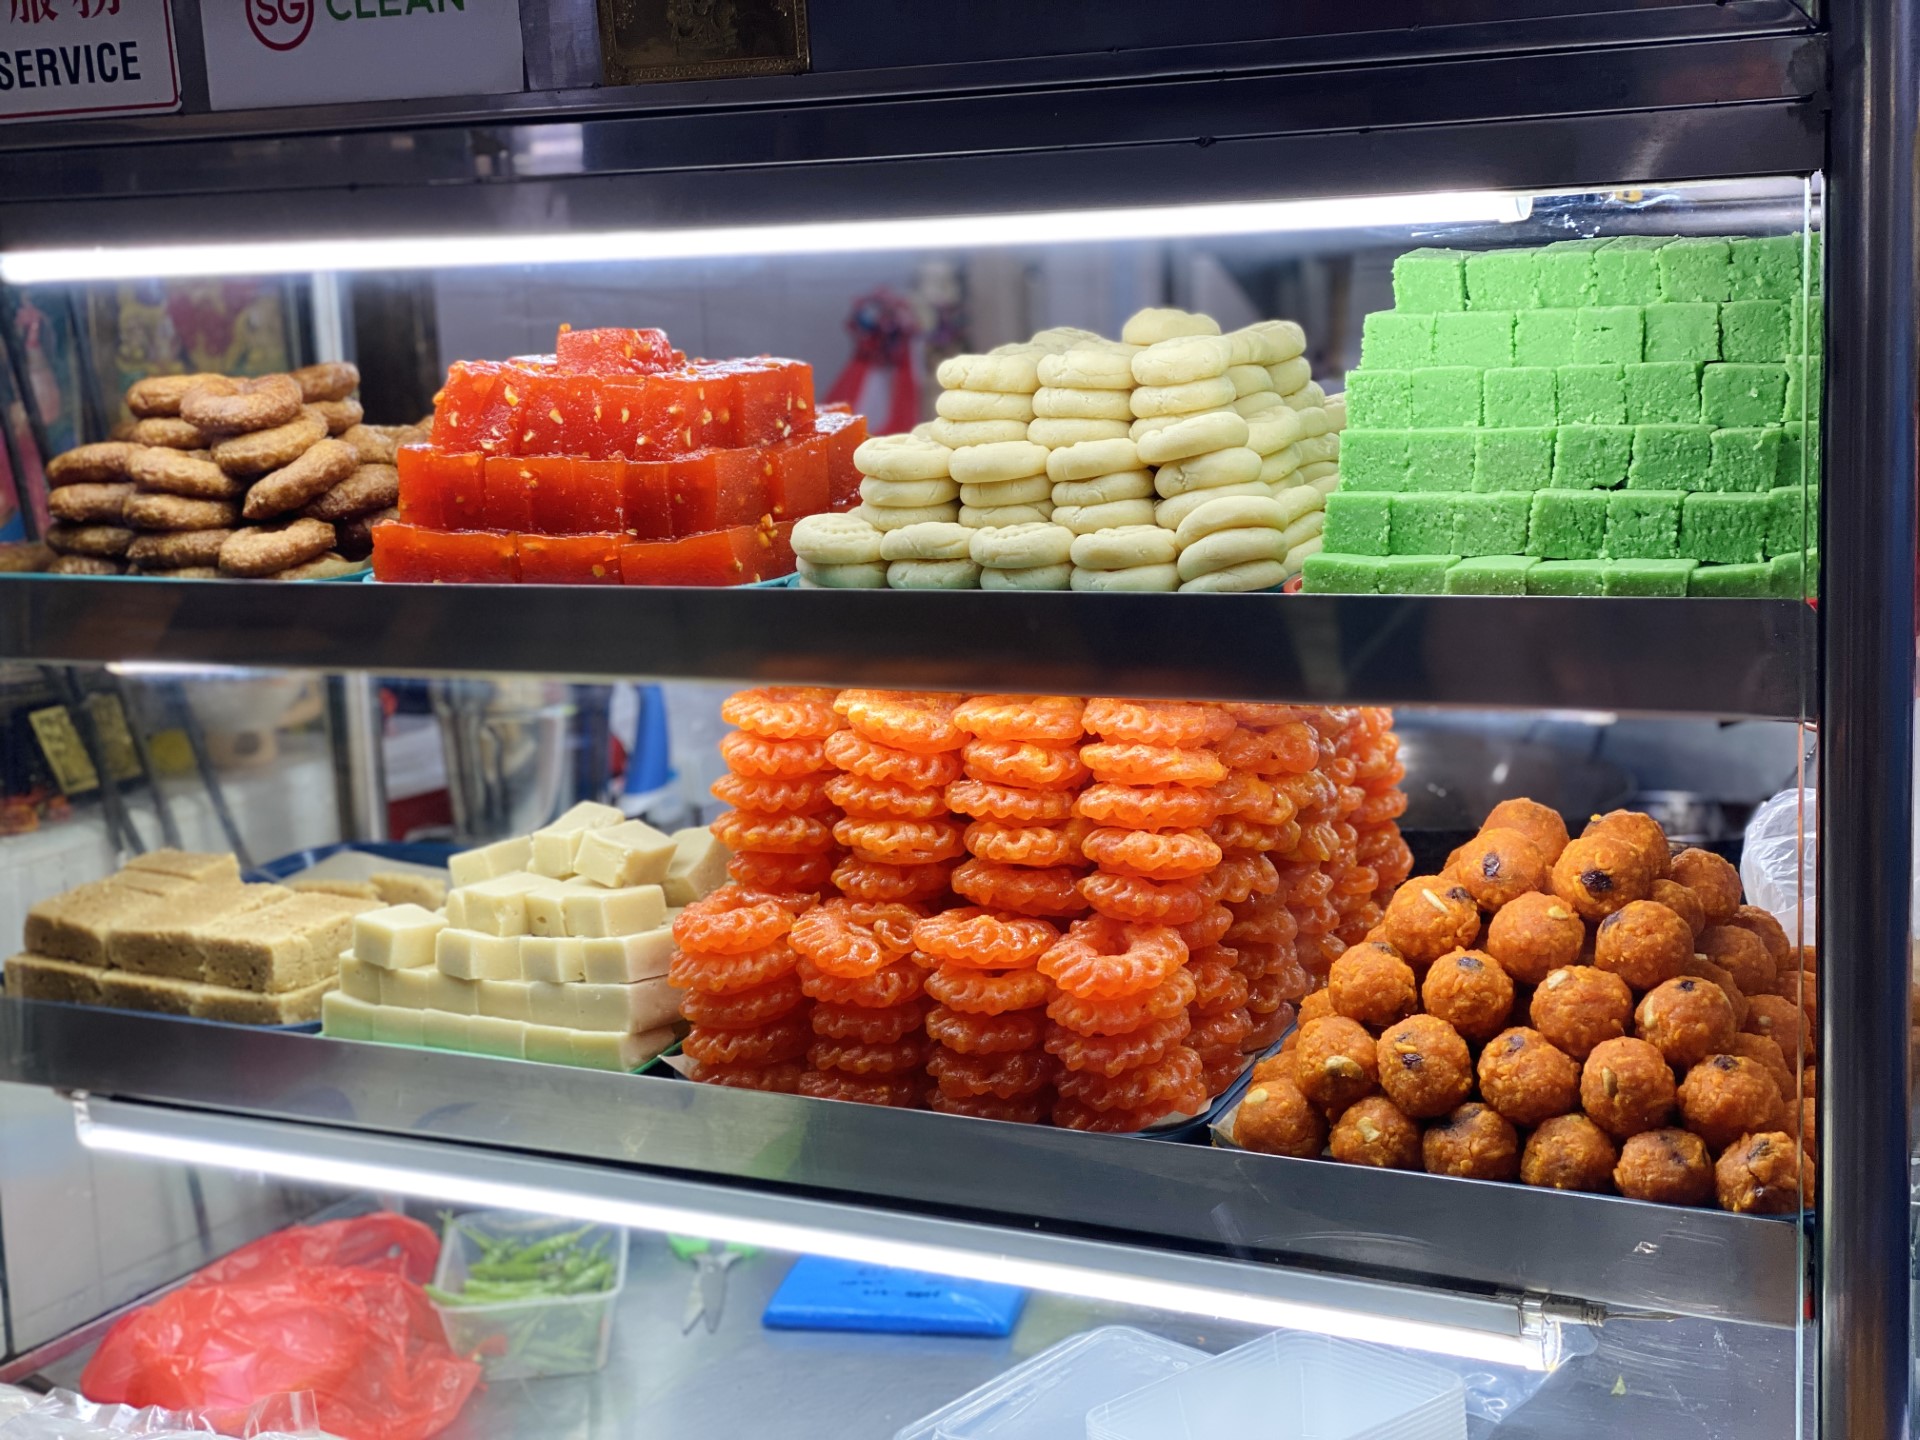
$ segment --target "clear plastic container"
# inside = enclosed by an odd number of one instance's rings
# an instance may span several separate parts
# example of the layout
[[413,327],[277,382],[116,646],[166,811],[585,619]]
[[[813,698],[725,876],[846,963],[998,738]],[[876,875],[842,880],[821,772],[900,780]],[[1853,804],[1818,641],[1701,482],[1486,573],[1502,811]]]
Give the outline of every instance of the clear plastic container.
[[893,1440],[1080,1440],[1088,1410],[1208,1360],[1207,1353],[1129,1327],[1109,1326],[1088,1331],[1055,1345],[898,1432]]
[[[615,1269],[611,1288],[594,1293],[488,1304],[437,1306],[452,1350],[481,1360],[488,1381],[588,1373],[604,1368],[608,1358],[615,1311],[624,1286],[627,1264],[627,1232],[618,1226],[587,1226],[581,1242],[590,1246],[604,1240]],[[457,1217],[443,1242],[433,1281],[436,1289],[457,1294],[465,1288],[469,1266],[482,1256],[475,1234],[527,1244],[583,1228],[579,1222],[503,1211],[483,1211]]]
[[1465,1388],[1458,1376],[1397,1351],[1296,1332],[1275,1332],[1120,1399],[1098,1406],[1086,1417],[1086,1440],[1213,1440],[1222,1435],[1240,1440],[1466,1440]]

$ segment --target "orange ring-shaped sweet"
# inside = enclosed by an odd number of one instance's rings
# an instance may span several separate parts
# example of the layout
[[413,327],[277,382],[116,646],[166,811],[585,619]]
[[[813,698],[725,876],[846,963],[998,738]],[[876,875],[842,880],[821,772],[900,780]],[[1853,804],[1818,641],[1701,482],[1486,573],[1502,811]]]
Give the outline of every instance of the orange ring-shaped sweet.
[[1090,999],[1112,999],[1152,990],[1184,965],[1188,950],[1175,931],[1165,926],[1126,924],[1098,916],[1075,922],[1066,936],[1040,957],[1036,968],[1067,992]]
[[1215,705],[1186,702],[1156,702],[1103,698],[1087,700],[1083,720],[1086,729],[1107,741],[1182,748],[1198,748],[1213,745],[1235,731],[1235,720]]
[[1379,887],[1379,873],[1371,867],[1355,863],[1348,866],[1335,877],[1332,893],[1338,905],[1340,896],[1355,896],[1370,897]]
[[976,820],[966,826],[962,842],[969,853],[988,862],[1031,868],[1043,868],[1082,863],[1081,840],[1086,831],[1084,823],[1070,821],[1063,825],[1016,826],[990,820]]
[[1098,1110],[1077,1099],[1058,1099],[1052,1108],[1051,1119],[1056,1127],[1091,1133],[1120,1133],[1129,1134],[1142,1132],[1165,1117],[1165,1110],[1135,1111],[1120,1109]]
[[1400,784],[1405,776],[1406,768],[1393,751],[1388,751],[1362,760],[1357,767],[1355,781],[1370,792],[1378,792]]
[[1271,895],[1278,891],[1279,879],[1274,865],[1264,854],[1239,852],[1226,855],[1215,873],[1218,898],[1232,904],[1241,904],[1257,896]]
[[828,883],[837,856],[834,851],[799,855],[784,855],[767,852],[744,852],[735,854],[728,860],[727,871],[730,879],[749,888],[784,893],[819,890]]
[[1298,837],[1284,825],[1260,825],[1238,816],[1228,816],[1217,819],[1206,831],[1224,851],[1257,852],[1269,852],[1284,841]]
[[850,689],[841,691],[833,706],[857,732],[874,742],[918,754],[930,754],[958,749],[968,738],[951,717],[960,697],[944,694]]
[[1350,816],[1352,823],[1359,827],[1384,825],[1400,818],[1407,810],[1408,798],[1404,791],[1391,789],[1375,793],[1366,794],[1360,805],[1353,810]]
[[1048,1116],[1052,1097],[1046,1092],[1004,1100],[988,1095],[972,1095],[956,1096],[936,1087],[927,1095],[927,1108],[940,1113],[979,1119],[1018,1123],[1037,1124]]
[[1163,1113],[1198,1110],[1206,1102],[1201,1083],[1201,1061],[1191,1048],[1179,1046],[1167,1059],[1110,1077],[1091,1071],[1066,1071],[1057,1078],[1057,1089],[1062,1099],[1078,1099],[1098,1110],[1144,1111],[1160,1106]]
[[1203,950],[1220,942],[1227,934],[1234,922],[1234,916],[1226,906],[1216,904],[1194,920],[1173,928],[1190,952]]
[[689,1078],[699,1083],[785,1094],[796,1094],[804,1072],[798,1062],[784,1062],[767,1066],[717,1066],[703,1065],[696,1062],[688,1072]]
[[1340,839],[1331,822],[1324,821],[1303,827],[1298,841],[1292,849],[1281,852],[1287,860],[1323,864],[1338,857],[1341,850]]
[[812,1039],[811,1031],[803,1019],[791,1016],[751,1029],[711,1029],[695,1024],[683,1040],[683,1052],[694,1060],[711,1065],[769,1065],[796,1059],[805,1054]]
[[913,926],[921,917],[921,911],[908,905],[851,901],[843,898],[828,901],[795,919],[787,941],[800,954],[826,974],[852,980],[868,976],[909,955],[913,949]]
[[1218,754],[1230,766],[1264,776],[1307,773],[1320,764],[1320,744],[1311,728],[1305,723],[1295,722],[1283,726],[1260,730],[1238,727],[1218,743]]
[[1308,972],[1324,980],[1332,965],[1346,950],[1347,944],[1334,933],[1310,935],[1303,932],[1295,942],[1295,949],[1301,964]]
[[1201,830],[1145,831],[1103,827],[1090,831],[1083,844],[1084,855],[1106,872],[1162,881],[1193,878],[1211,871],[1222,861],[1221,847]]
[[1209,958],[1189,962],[1188,972],[1195,980],[1196,993],[1191,1009],[1195,1014],[1204,1015],[1240,1008],[1247,1004],[1250,993],[1249,980],[1237,970],[1234,961],[1238,958],[1230,951],[1223,952],[1217,947],[1205,952]]
[[1264,910],[1296,904],[1311,904],[1328,897],[1333,891],[1333,878],[1320,864],[1289,861],[1276,861],[1276,871],[1280,880],[1279,890],[1271,897],[1263,897],[1257,908]]
[[1337,798],[1338,786],[1321,772],[1316,770],[1298,774],[1277,775],[1269,778],[1274,790],[1284,796],[1294,805],[1296,813],[1322,810],[1331,806]]
[[1294,818],[1297,811],[1293,801],[1267,779],[1242,770],[1235,770],[1211,792],[1217,802],[1217,816],[1236,817],[1258,824],[1281,826]]
[[1157,1064],[1169,1057],[1191,1030],[1190,1019],[1184,1012],[1148,1021],[1135,1029],[1115,1035],[1083,1035],[1054,1024],[1043,1043],[1047,1052],[1059,1058],[1067,1070],[1095,1072],[1110,1079],[1132,1069]]
[[1199,879],[1161,882],[1109,872],[1096,872],[1079,879],[1079,891],[1087,903],[1099,914],[1121,921],[1175,924],[1187,922],[1201,915],[1212,901]]
[[721,756],[729,771],[740,775],[790,778],[832,771],[834,766],[828,756],[823,742],[812,739],[774,740],[740,731],[731,731],[718,742]]
[[742,954],[722,955],[695,953],[677,950],[670,963],[667,981],[675,988],[725,994],[754,989],[768,985],[795,969],[799,961],[797,953],[783,940],[762,950]]
[[858,1075],[892,1075],[919,1070],[926,1062],[929,1048],[924,1035],[914,1034],[890,1043],[866,1044],[829,1039],[816,1040],[807,1050],[808,1062],[815,1070],[829,1070]]
[[1066,790],[1036,790],[992,782],[964,778],[953,782],[946,788],[946,805],[954,812],[976,818],[1025,825],[1064,821],[1074,813],[1075,797]]
[[1328,758],[1323,758],[1318,769],[1339,788],[1353,785],[1357,777],[1358,763],[1354,758],[1340,753]]
[[1088,903],[1076,886],[1081,872],[1071,867],[1035,869],[1001,865],[976,858],[962,863],[952,872],[951,883],[955,892],[978,905],[1027,915],[1070,916],[1085,912]]
[[770,983],[750,990],[722,994],[691,990],[681,999],[681,1014],[691,1023],[711,1029],[751,1029],[771,1023],[803,1005],[805,999],[796,976],[790,972]]
[[862,1076],[836,1071],[809,1070],[799,1075],[797,1093],[810,1098],[879,1105],[894,1108],[919,1108],[925,1098],[926,1088],[924,1079],[917,1075],[884,1075]]
[[1115,999],[1095,1000],[1063,993],[1055,996],[1047,1005],[1047,1016],[1067,1029],[1085,1035],[1126,1034],[1145,1024],[1184,1013],[1196,995],[1195,983],[1183,968],[1151,991]]
[[1295,959],[1282,969],[1248,980],[1248,995],[1246,1006],[1251,1013],[1257,1016],[1271,1013],[1283,1005],[1296,1003],[1312,992],[1313,980]]
[[715,781],[709,791],[714,797],[739,810],[766,814],[809,813],[831,808],[834,803],[828,793],[829,775],[821,774],[796,777],[749,776],[728,772]]
[[953,713],[953,722],[976,739],[1039,742],[1051,744],[1077,743],[1083,736],[1082,718],[1085,702],[1078,697],[1018,695],[984,695],[967,698]]
[[869,818],[927,819],[946,816],[948,809],[942,789],[912,786],[898,781],[882,781],[851,773],[839,773],[825,783],[825,792],[830,801],[850,816]]
[[794,897],[779,896],[728,884],[686,906],[674,919],[672,929],[677,944],[687,950],[713,954],[736,954],[763,949],[788,933],[801,906]]
[[926,976],[925,991],[947,1009],[964,1014],[991,1016],[1034,1009],[1045,1004],[1054,993],[1052,984],[1036,970],[983,971],[958,967],[940,966]]
[[1253,1028],[1253,1023],[1249,1012],[1244,1007],[1234,1007],[1196,1018],[1188,1043],[1197,1050],[1232,1049],[1237,1051]]
[[1311,708],[1268,702],[1221,702],[1219,707],[1241,724],[1256,729],[1267,729],[1302,721]]
[[816,853],[832,849],[834,845],[832,823],[838,812],[824,812],[820,815],[765,815],[747,811],[731,810],[723,813],[708,826],[714,836],[731,850],[795,854]]
[[962,768],[960,753],[952,751],[929,754],[918,754],[875,742],[852,730],[837,731],[824,742],[824,756],[836,768],[859,776],[932,790],[941,789],[960,775]]
[[936,1047],[927,1058],[927,1070],[946,1093],[957,1095],[992,1095],[1004,1099],[1031,1094],[1050,1084],[1058,1070],[1057,1062],[1038,1049],[995,1055],[968,1055]]
[[932,900],[948,890],[952,866],[947,861],[920,865],[897,865],[848,856],[832,870],[832,883],[848,898],[859,901],[896,903]]
[[928,1009],[922,1000],[914,999],[895,1006],[881,1007],[842,1005],[814,1005],[809,1018],[814,1034],[823,1038],[867,1045],[889,1044],[922,1032]]
[[1249,945],[1287,945],[1293,943],[1299,932],[1298,921],[1290,909],[1283,908],[1277,911],[1248,915],[1238,915],[1222,941],[1237,948]]
[[1088,771],[1076,747],[1017,741],[974,740],[962,751],[965,775],[975,780],[1039,790],[1076,788],[1085,781]]
[[912,933],[917,949],[948,965],[963,968],[1004,970],[1029,967],[1060,938],[1058,930],[1042,919],[974,907],[957,907],[917,922]]
[[721,717],[726,723],[746,732],[772,739],[823,739],[842,726],[834,708],[835,690],[819,687],[762,687],[735,692],[722,703]]
[[1074,815],[1099,824],[1137,830],[1182,829],[1205,826],[1215,820],[1218,804],[1218,792],[1177,785],[1137,786],[1103,782],[1086,787],[1073,801]]
[[963,829],[958,823],[949,819],[922,820],[875,819],[847,817],[835,824],[833,838],[849,849],[856,858],[897,865],[928,864],[956,857],[963,852]]
[[1132,785],[1178,784],[1201,789],[1219,784],[1229,772],[1225,763],[1211,750],[1103,742],[1083,746],[1078,754],[1098,781]]
[[810,960],[801,957],[797,966],[802,989],[807,997],[819,1003],[883,1009],[901,1005],[920,995],[928,972],[909,960],[898,961],[870,974],[857,977],[845,977],[828,974]]
[[995,1054],[1031,1050],[1040,1044],[1045,1030],[1038,1010],[1014,1011],[992,1016],[952,1010],[944,1006],[936,1006],[926,1017],[925,1032],[937,1044],[962,1054]]
[[1356,723],[1361,707],[1326,707],[1310,707],[1302,717],[1303,722],[1309,724],[1317,733],[1330,739],[1336,739],[1351,725]]

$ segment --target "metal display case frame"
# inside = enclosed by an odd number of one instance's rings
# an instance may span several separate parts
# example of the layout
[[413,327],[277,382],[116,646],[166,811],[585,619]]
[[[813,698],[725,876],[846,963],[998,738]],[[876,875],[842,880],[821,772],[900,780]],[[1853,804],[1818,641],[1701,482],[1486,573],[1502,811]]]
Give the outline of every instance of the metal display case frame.
[[[1143,5],[1114,6],[1115,47],[1093,54],[1052,20],[1024,57],[980,39],[951,63],[913,67],[901,21],[871,14],[873,64],[813,8],[815,75],[600,91],[562,63],[545,89],[509,98],[0,129],[0,249],[85,245],[106,234],[159,242],[482,232],[536,235],[545,227],[690,226],[1407,191],[1431,186],[1531,190],[1819,173],[1824,184],[1827,363],[1820,602],[1313,597],[950,595],[287,586],[0,577],[0,656],[55,662],[147,661],[414,673],[643,674],[1775,717],[1819,725],[1822,808],[1819,1207],[1811,1228],[1822,1437],[1905,1436],[1909,1406],[1907,1020],[1915,558],[1914,177],[1916,18],[1899,0],[1836,0],[1818,23],[1786,0],[1477,1],[1445,8],[1401,0],[1356,32],[1332,0],[1286,7],[1286,32],[1170,47]],[[268,1033],[216,1031],[178,1048],[166,1019],[0,1000],[0,1079],[85,1093],[135,1134],[158,1115],[217,1144],[509,1170],[594,1192],[951,1239],[950,1226],[1065,1265],[1077,1254],[1140,1277],[1267,1288],[1355,1285],[1403,1318],[1522,1333],[1539,1313],[1596,1319],[1617,1308],[1792,1326],[1801,1315],[1800,1232],[1791,1223],[1008,1126]],[[1580,665],[1551,663],[1577,621]]]

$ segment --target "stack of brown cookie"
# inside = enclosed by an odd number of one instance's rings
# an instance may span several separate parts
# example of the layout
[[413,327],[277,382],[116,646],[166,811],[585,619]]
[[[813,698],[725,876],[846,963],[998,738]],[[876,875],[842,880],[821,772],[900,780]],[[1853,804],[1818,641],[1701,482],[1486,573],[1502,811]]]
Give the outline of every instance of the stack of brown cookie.
[[47,465],[56,574],[134,573],[179,578],[322,578],[354,572],[371,552],[370,525],[393,515],[399,483],[393,455],[397,444],[425,437],[413,427],[367,427],[354,394],[360,375],[352,364],[328,363],[249,380],[209,374],[149,377],[129,387],[126,404],[137,418],[118,440],[82,446],[56,457]]

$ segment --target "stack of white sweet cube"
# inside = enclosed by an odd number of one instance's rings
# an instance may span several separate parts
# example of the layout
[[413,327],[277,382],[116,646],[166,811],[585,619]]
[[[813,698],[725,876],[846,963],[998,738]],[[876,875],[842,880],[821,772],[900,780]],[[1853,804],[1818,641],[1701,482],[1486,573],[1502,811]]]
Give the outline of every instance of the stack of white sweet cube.
[[323,1034],[610,1070],[632,1070],[652,1059],[675,1040],[679,997],[665,980],[674,950],[671,914],[724,882],[727,851],[702,827],[667,835],[608,806],[587,802],[533,834],[453,855],[448,865],[453,883],[444,912],[403,904],[356,916],[353,949],[342,959],[340,989],[323,1000]]

